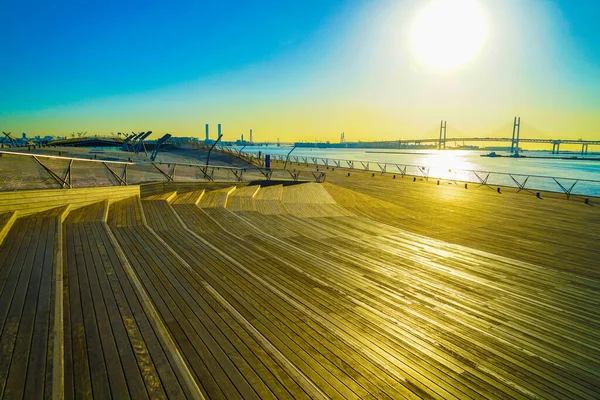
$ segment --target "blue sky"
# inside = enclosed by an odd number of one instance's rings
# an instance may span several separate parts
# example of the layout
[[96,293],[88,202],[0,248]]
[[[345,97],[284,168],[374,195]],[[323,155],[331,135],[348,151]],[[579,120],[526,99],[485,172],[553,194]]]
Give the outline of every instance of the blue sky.
[[[271,1],[248,1],[193,2],[176,4],[164,1],[116,2],[63,1],[53,2],[4,2],[0,9],[0,14],[10,18],[4,18],[3,30],[8,34],[0,45],[5,60],[2,64],[0,86],[5,94],[3,104],[18,109],[38,108],[95,97],[135,93],[223,73],[248,65],[269,60],[296,49],[322,28],[322,24],[338,12],[341,5],[335,2]],[[7,105],[6,96],[11,98]]]
[[[229,1],[211,2],[172,2],[3,1],[0,5],[4,33],[0,42],[0,125],[3,130],[58,133],[85,130],[101,133],[120,130],[147,129],[201,137],[203,124],[221,122],[236,132],[252,127],[266,138],[283,136],[291,139],[338,138],[342,129],[350,140],[376,136],[386,138],[407,135],[410,129],[417,137],[441,118],[452,120],[466,133],[494,127],[518,113],[548,134],[589,136],[598,131],[600,99],[600,0],[478,0],[486,13],[489,26],[488,41],[475,59],[465,66],[449,72],[431,71],[412,59],[407,45],[408,27],[425,0],[277,1]],[[564,130],[577,125],[577,132]]]

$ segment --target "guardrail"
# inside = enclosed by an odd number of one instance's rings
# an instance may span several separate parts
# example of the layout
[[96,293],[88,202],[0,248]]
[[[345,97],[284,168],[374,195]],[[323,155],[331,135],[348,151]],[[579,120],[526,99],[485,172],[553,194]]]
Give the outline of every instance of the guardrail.
[[[568,198],[572,195],[600,196],[600,180],[596,180],[562,177],[515,173],[510,173],[481,170],[472,170],[458,169],[450,170],[438,167],[423,166],[408,164],[365,161],[304,156],[271,155],[271,160],[299,165],[312,166],[316,168],[324,167],[329,168],[338,168],[383,174],[387,173],[398,174],[402,177],[410,176],[427,180],[434,179],[457,183],[462,182],[474,183],[480,186],[486,186],[494,189],[498,186],[513,187],[519,191],[534,191],[539,190],[562,193]],[[264,165],[264,155],[253,152],[242,152],[238,150],[223,147],[222,151],[239,157],[251,163]]]
[[[29,189],[49,187],[51,183],[57,184],[62,188],[101,186],[123,186],[164,180],[169,181],[232,181],[237,182],[259,180],[289,180],[298,181],[304,178],[321,182],[325,180],[326,174],[322,171],[292,170],[279,168],[269,169],[259,166],[241,168],[222,165],[212,165],[189,163],[147,162],[138,162],[115,160],[90,159],[8,151],[0,151],[0,168],[4,173],[4,179],[0,178],[0,190]],[[36,165],[42,168],[52,180],[48,182],[40,176]],[[11,161],[12,157],[31,159],[33,163],[16,163]]]

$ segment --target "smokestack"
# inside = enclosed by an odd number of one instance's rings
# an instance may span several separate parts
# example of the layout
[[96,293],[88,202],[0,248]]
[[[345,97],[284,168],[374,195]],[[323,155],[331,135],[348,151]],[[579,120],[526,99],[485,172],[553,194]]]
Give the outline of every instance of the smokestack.
[[221,136],[221,124],[218,124],[218,137]]
[[243,144],[244,140],[244,134],[241,134],[241,141]]
[[205,127],[205,141],[208,141],[209,139],[209,124],[206,124]]
[[253,143],[252,129],[250,129],[250,142]]

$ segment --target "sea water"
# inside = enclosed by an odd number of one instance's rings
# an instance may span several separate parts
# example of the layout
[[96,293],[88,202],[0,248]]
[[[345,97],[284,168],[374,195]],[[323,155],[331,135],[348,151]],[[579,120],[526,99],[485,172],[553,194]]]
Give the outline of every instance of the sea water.
[[[571,193],[594,196],[600,196],[600,160],[573,159],[568,157],[586,157],[573,153],[552,154],[548,152],[526,151],[521,153],[524,157],[481,157],[490,151],[466,150],[409,150],[317,148],[303,148],[299,147],[294,149],[290,155],[290,162],[295,161],[297,157],[308,157],[311,164],[316,157],[318,164],[325,165],[324,159],[330,159],[354,161],[354,168],[361,169],[368,164],[368,169],[378,173],[383,166],[387,172],[401,174],[402,170],[411,175],[421,175],[430,179],[438,178],[446,180],[452,180],[474,182],[478,184],[484,182],[489,185],[504,185],[516,187],[524,184],[523,188],[533,190],[546,190],[558,192],[568,191],[574,183]],[[284,146],[246,146],[242,152],[269,154],[285,157],[293,148]],[[589,154],[587,158],[600,158],[597,154]],[[340,167],[348,167],[348,162],[342,161]],[[504,152],[495,152],[499,155],[509,156]],[[333,162],[329,161],[328,165],[333,166]],[[238,151],[242,147],[233,147]]]

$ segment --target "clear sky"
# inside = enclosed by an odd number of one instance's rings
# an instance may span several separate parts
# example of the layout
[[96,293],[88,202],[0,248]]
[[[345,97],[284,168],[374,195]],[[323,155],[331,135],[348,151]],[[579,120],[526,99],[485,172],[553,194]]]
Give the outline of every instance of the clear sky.
[[228,141],[253,128],[255,140],[338,140],[343,130],[348,141],[435,137],[440,118],[448,121],[448,136],[510,135],[512,118],[518,114],[523,120],[522,136],[600,139],[600,0],[323,0],[174,2],[160,1],[22,1],[0,1],[3,32],[0,42],[0,129],[17,133],[66,135],[76,130],[97,133],[150,130],[156,133],[204,137],[204,123],[211,124],[213,136],[219,122]]

